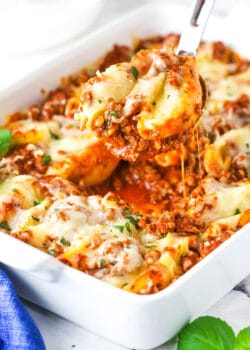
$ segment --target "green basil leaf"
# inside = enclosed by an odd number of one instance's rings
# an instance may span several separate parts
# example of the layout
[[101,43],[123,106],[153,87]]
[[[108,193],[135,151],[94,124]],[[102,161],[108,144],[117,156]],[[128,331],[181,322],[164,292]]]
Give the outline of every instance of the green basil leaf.
[[184,328],[180,333],[178,337],[178,345],[177,350],[234,350],[235,340],[235,336],[233,331],[231,327],[224,321],[218,318],[213,317],[209,316],[204,316],[196,319]]
[[4,129],[0,129],[0,154],[4,154],[9,148],[10,144],[11,134],[10,130]]
[[242,329],[237,336],[236,341],[236,350],[249,350],[250,348],[250,327],[249,327]]

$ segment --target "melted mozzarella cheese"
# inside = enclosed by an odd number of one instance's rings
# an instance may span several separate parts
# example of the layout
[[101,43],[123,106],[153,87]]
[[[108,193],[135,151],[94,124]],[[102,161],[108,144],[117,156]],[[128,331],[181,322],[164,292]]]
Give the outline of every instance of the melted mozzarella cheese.
[[[105,145],[100,142],[94,134],[87,130],[84,132],[80,131],[78,123],[71,119],[55,115],[50,122],[23,120],[8,123],[6,127],[12,131],[12,145],[23,145],[28,143],[26,150],[36,157],[39,155],[43,156],[48,154],[52,160],[47,164],[48,168],[45,174],[52,175],[57,175],[77,182],[81,181],[81,184],[90,185],[98,184],[104,181],[109,177],[116,167],[119,161],[108,151]],[[8,173],[15,173],[15,163],[19,158],[9,158],[2,159],[0,165],[2,178],[6,178]],[[36,172],[39,174],[38,166]],[[25,162],[29,161],[26,158]],[[21,155],[16,157],[23,157]]]
[[242,212],[250,207],[250,181],[245,181],[239,182],[235,184],[225,184],[215,180],[216,179],[208,178],[203,181],[202,186],[204,191],[204,195],[200,198],[195,198],[190,200],[190,208],[189,213],[200,221],[208,224],[215,220],[222,218],[229,217],[233,215],[238,211]]
[[[123,63],[114,65],[110,67],[103,73],[98,75],[85,84],[82,93],[82,102],[80,105],[80,113],[76,114],[76,119],[80,120],[82,128],[86,127],[100,135],[103,131],[103,124],[107,130],[106,120],[109,116],[120,116],[113,122],[118,125],[123,119],[132,120],[132,116],[136,116],[138,133],[143,139],[150,139],[165,138],[179,133],[189,128],[197,121],[200,116],[202,100],[202,92],[200,84],[198,72],[195,65],[195,60],[189,57],[185,58],[176,56],[171,52],[164,50],[142,50],[137,53],[129,63]],[[119,112],[115,111],[110,111],[109,103],[118,103]]]
[[20,205],[23,209],[27,209],[34,206],[34,202],[40,199],[42,195],[36,179],[31,176],[27,175],[21,175],[11,178],[10,178],[0,184],[0,188],[1,202],[8,202],[10,201],[4,198],[15,198],[15,197],[19,199]]
[[205,168],[208,173],[215,171],[218,172],[218,171],[229,170],[231,166],[233,160],[236,160],[236,156],[239,162],[240,160],[242,165],[246,170],[249,177],[250,173],[250,128],[240,128],[242,129],[231,130],[223,135],[218,137],[215,142],[208,147],[205,153],[204,160],[204,164]]
[[[32,229],[33,232],[46,232],[48,236],[55,238],[63,237],[70,241],[72,241],[79,236],[91,236],[95,233],[108,233],[111,227],[117,223],[123,224],[124,222],[121,212],[112,202],[98,196],[83,197],[70,195],[65,197],[53,200],[53,201],[47,210],[43,209],[38,206],[33,208],[31,212],[32,216],[38,217],[39,221]],[[30,229],[30,225],[26,228]]]
[[[107,108],[108,99],[109,97],[116,101],[120,101],[128,95],[135,85],[132,73],[129,71],[129,67],[127,67],[127,63],[124,63],[124,69],[122,69],[121,64],[117,64],[107,68],[105,72],[101,74],[98,74],[93,83],[90,80],[91,90],[91,100],[88,104],[88,108],[85,108],[83,113],[82,111],[78,116],[78,119],[80,119],[82,126],[86,120],[87,122],[87,127],[92,130],[92,124],[94,120],[99,118],[104,113]],[[90,92],[87,90],[84,98],[89,99],[85,96]]]
[[123,273],[130,273],[136,270],[143,265],[143,259],[140,252],[138,245],[135,241],[126,237],[120,237],[122,238],[114,239],[116,238],[106,240],[98,249],[99,257],[106,259],[112,264],[114,264],[112,270],[113,274]]
[[225,228],[226,226],[227,230],[229,230],[233,232],[237,229],[237,225],[239,221],[240,214],[236,214],[238,215],[235,215],[220,219],[213,221],[208,227],[204,233],[202,233],[200,237],[201,241],[205,241],[209,238],[214,238],[219,237]]
[[214,84],[210,91],[210,97],[208,103],[207,108],[210,112],[215,113],[220,109],[224,101],[228,100],[231,101],[235,100],[243,94],[250,96],[250,69],[248,69],[242,73],[231,75],[219,81]]
[[24,144],[28,143],[38,145],[38,144],[42,145],[45,150],[47,148],[51,140],[51,132],[58,136],[60,132],[59,124],[53,121],[44,122],[34,121],[26,119],[14,122],[10,122],[6,127],[11,130],[12,134],[12,142],[14,145],[19,144]]
[[206,82],[208,85],[211,81],[214,82],[219,81],[225,79],[223,78],[227,77],[230,71],[231,66],[219,61],[219,60],[212,59],[210,50],[206,46],[206,48],[201,49],[198,51],[197,58],[197,62],[198,70],[200,74]]

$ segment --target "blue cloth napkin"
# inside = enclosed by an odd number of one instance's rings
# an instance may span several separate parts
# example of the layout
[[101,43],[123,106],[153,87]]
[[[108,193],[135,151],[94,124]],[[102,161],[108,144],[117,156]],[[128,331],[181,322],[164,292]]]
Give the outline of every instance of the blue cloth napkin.
[[0,269],[0,350],[45,350],[45,346],[40,333],[34,322],[22,304],[15,292],[13,285],[7,275]]

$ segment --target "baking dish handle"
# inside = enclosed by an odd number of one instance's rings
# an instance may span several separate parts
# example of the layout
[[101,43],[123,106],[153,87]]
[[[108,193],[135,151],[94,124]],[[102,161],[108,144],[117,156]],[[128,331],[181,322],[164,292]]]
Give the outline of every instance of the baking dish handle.
[[58,278],[61,272],[64,267],[64,265],[57,260],[43,252],[23,242],[0,231],[0,262],[12,268],[29,274],[34,277],[47,282],[55,282]]

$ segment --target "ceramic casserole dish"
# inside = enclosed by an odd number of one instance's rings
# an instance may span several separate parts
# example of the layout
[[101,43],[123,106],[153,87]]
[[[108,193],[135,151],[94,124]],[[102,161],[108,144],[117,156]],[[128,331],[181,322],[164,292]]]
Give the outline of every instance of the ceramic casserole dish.
[[[250,226],[246,225],[204,259],[167,288],[156,294],[141,296],[123,291],[63,264],[52,257],[0,231],[0,262],[15,283],[17,291],[20,296],[119,344],[135,349],[149,349],[161,345],[172,337],[191,319],[207,309],[229,291],[249,273],[250,259],[249,251],[250,241]],[[119,19],[82,39],[64,50],[60,55],[3,92],[0,97],[0,115],[3,123],[5,115],[37,102],[41,99],[40,88],[50,90],[58,84],[60,78],[69,74],[94,61],[110,49],[114,43],[130,44],[134,36],[143,37],[181,31],[181,25],[185,17],[186,7],[172,4],[156,4],[143,7],[124,17]],[[231,45],[244,56],[250,57],[250,47],[246,46],[247,41],[243,13],[239,24],[238,18],[240,9],[224,18],[212,16],[206,31],[205,40],[222,40]]]

